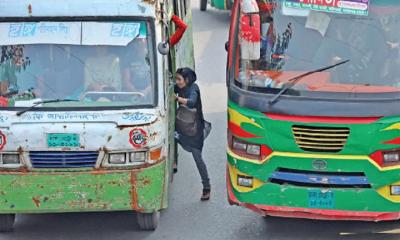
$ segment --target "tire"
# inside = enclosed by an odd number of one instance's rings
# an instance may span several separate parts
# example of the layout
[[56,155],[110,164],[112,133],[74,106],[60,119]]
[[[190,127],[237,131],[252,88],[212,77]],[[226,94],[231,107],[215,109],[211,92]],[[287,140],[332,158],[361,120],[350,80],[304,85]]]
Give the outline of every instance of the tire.
[[137,219],[140,230],[145,231],[155,231],[158,225],[160,216],[160,212],[158,211],[151,213],[137,213]]
[[13,230],[13,228],[15,221],[15,214],[0,214],[0,232],[9,232]]
[[200,0],[200,10],[202,11],[206,11],[207,9],[207,0]]

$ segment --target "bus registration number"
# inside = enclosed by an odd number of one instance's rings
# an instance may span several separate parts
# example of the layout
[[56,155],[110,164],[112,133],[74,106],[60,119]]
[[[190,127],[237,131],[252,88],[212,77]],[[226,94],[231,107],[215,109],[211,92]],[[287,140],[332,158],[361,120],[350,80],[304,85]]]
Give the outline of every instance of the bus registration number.
[[332,191],[328,190],[309,190],[308,193],[308,207],[311,208],[327,209],[331,209],[334,208],[334,194]]
[[47,144],[49,148],[66,147],[79,147],[80,145],[80,138],[78,134],[62,133],[51,133],[47,134]]

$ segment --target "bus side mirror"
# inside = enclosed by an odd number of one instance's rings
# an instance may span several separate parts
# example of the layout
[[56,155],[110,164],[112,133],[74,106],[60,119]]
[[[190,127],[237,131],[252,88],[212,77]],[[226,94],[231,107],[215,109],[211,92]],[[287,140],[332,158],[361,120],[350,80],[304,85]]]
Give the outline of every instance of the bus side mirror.
[[229,41],[226,41],[225,45],[225,49],[227,53],[229,49]]
[[241,53],[241,58],[245,60],[260,60],[261,36],[261,31],[260,18],[258,6],[256,0],[242,0],[241,5],[241,13],[239,25],[239,38]]
[[170,47],[169,49],[169,44],[166,42],[160,42],[158,45],[158,52],[162,55],[166,55],[169,53]]

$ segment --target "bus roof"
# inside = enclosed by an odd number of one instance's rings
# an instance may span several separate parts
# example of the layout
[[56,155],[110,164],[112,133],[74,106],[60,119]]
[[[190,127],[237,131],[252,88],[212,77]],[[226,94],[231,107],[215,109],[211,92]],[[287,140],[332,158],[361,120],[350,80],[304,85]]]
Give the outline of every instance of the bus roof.
[[58,0],[0,0],[0,14],[1,18],[5,18],[9,17],[13,18],[26,17],[82,17],[86,16],[90,17],[113,16],[130,16],[155,17],[155,8],[154,4],[149,4],[156,2],[153,0],[66,0],[62,1]]

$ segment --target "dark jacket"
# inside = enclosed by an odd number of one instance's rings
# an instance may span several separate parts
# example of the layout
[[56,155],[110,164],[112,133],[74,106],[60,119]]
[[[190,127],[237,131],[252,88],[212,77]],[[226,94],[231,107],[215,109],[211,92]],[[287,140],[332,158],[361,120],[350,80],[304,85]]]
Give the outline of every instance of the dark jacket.
[[196,136],[188,136],[181,134],[179,142],[181,145],[185,145],[191,147],[202,150],[204,141],[204,118],[202,108],[202,104],[200,94],[200,89],[196,83],[193,83],[183,89],[179,89],[176,85],[175,87],[175,92],[179,97],[188,98],[187,107],[192,108],[196,108],[197,112],[197,116],[196,118],[198,129]]

